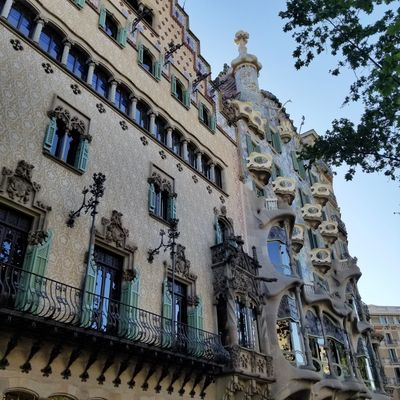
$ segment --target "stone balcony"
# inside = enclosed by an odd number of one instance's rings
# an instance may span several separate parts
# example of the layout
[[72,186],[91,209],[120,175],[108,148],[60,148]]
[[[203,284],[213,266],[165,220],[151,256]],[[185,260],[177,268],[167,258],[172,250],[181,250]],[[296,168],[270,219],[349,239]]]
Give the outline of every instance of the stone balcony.
[[291,241],[292,241],[292,249],[297,253],[300,251],[304,244],[304,242],[305,226],[302,224],[295,224],[293,229]]
[[278,131],[280,135],[282,142],[286,144],[287,143],[291,140],[293,136],[293,132],[291,130],[284,126],[278,126]]
[[266,355],[254,350],[235,345],[227,348],[231,356],[233,370],[237,373],[251,377],[267,381],[271,381],[274,379],[273,362],[272,356]]
[[275,194],[281,202],[291,205],[292,204],[296,194],[296,183],[293,178],[285,177],[277,177],[272,183],[272,187]]
[[301,209],[302,216],[305,222],[313,228],[316,229],[321,224],[322,220],[322,206],[319,204],[305,204]]
[[319,231],[324,239],[328,244],[334,244],[338,237],[338,226],[337,222],[333,221],[323,221],[319,227]]
[[313,266],[323,273],[325,274],[331,267],[332,263],[331,251],[329,249],[323,248],[321,248],[311,249],[310,254],[311,261],[313,265]]
[[329,184],[317,183],[316,183],[311,187],[311,191],[314,198],[316,202],[322,206],[325,206],[329,199],[331,194],[331,188]]
[[357,258],[348,256],[347,259],[339,260],[334,261],[336,272],[336,277],[339,282],[342,282],[350,278],[355,278],[357,279],[361,277],[361,271],[357,264]]
[[267,184],[271,176],[272,167],[273,161],[271,155],[256,152],[252,152],[247,159],[247,169],[261,182],[265,185]]

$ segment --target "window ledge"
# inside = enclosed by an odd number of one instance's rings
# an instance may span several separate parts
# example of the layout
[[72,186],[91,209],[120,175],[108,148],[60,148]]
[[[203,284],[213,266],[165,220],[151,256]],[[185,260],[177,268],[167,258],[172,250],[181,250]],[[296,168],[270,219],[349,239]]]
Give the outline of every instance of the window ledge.
[[170,223],[166,220],[159,216],[151,212],[149,212],[149,216],[153,218],[159,222],[167,226],[168,227],[170,227]]
[[48,152],[44,150],[43,153],[43,155],[49,158],[58,164],[69,170],[74,173],[80,176],[84,174],[85,173],[81,171],[62,160],[54,156]]
[[190,108],[190,107],[185,105],[180,99],[171,92],[171,96],[183,107],[187,110],[191,109]]
[[152,78],[158,83],[160,80],[158,79],[150,72],[145,68],[144,68],[142,64],[138,62],[137,64],[138,64],[143,71],[144,71]]
[[101,26],[98,27],[101,32],[107,37],[116,45],[121,49],[124,49],[124,46],[123,46],[118,42],[117,41],[115,38],[107,34]]
[[206,123],[199,118],[199,122],[205,127],[214,135],[217,133],[209,127]]

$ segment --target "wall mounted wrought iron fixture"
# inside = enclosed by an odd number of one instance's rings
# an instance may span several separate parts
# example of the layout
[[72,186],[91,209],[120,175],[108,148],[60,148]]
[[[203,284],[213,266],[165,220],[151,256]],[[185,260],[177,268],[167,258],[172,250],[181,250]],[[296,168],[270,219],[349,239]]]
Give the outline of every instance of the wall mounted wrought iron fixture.
[[199,70],[197,73],[197,78],[193,81],[192,88],[192,93],[195,93],[198,89],[199,84],[204,80],[211,76],[211,72],[207,73],[201,73]]
[[174,53],[181,48],[184,44],[185,43],[175,44],[172,40],[169,44],[168,42],[169,50],[165,53],[164,58],[164,66],[165,66],[171,62],[171,59]]
[[131,29],[131,34],[134,34],[140,21],[141,21],[147,16],[152,14],[152,9],[144,8],[143,8],[138,15],[138,17],[133,21]]

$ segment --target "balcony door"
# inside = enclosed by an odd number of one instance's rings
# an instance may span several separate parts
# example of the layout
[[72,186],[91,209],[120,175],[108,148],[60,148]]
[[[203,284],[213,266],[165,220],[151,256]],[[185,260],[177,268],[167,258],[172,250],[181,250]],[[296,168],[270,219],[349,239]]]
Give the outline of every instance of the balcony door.
[[94,305],[96,328],[103,331],[114,332],[117,328],[118,303],[121,295],[121,287],[123,264],[123,257],[96,245],[94,255],[95,261],[97,268],[96,284]]

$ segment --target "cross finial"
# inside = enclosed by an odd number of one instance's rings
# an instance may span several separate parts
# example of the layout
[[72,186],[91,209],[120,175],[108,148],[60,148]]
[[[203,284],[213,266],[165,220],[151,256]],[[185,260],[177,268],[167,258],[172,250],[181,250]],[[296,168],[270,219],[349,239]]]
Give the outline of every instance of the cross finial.
[[248,33],[244,31],[238,31],[235,36],[235,45],[236,43],[239,47],[239,52],[240,56],[243,56],[247,54],[247,49],[246,45],[248,42],[249,37],[249,33]]

